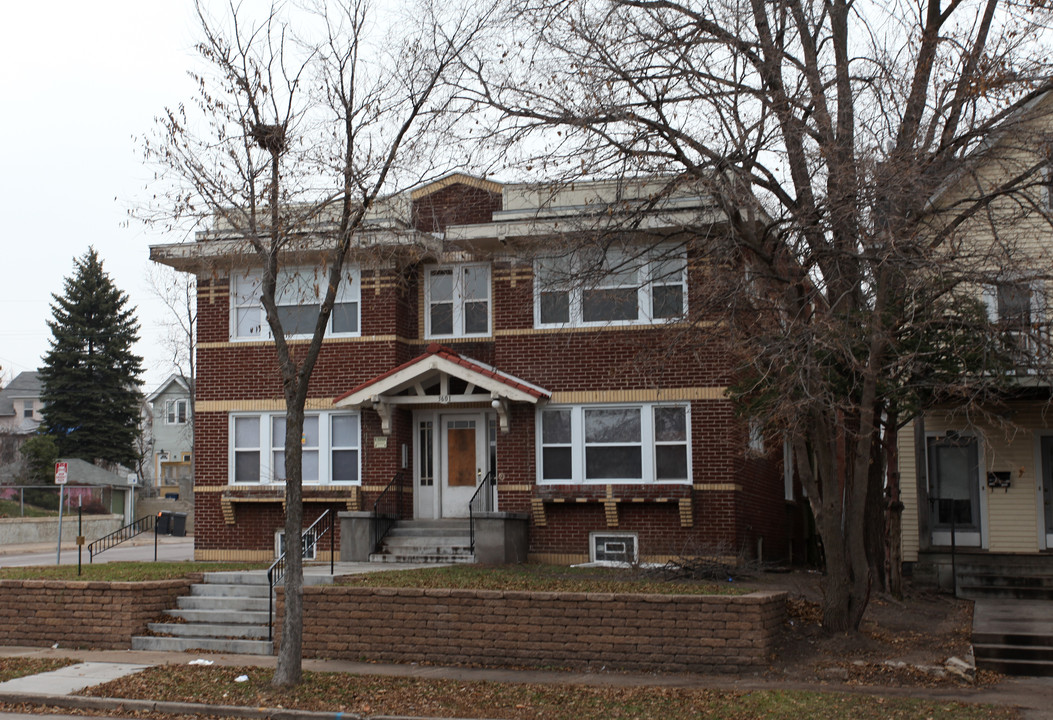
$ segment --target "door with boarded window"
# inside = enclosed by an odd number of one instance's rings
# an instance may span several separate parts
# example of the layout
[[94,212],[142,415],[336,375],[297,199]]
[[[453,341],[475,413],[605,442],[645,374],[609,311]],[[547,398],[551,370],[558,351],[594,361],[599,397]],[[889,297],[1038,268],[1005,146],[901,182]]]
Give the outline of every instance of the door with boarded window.
[[485,416],[481,414],[465,415],[444,415],[441,422],[443,451],[442,464],[442,517],[468,517],[468,504],[486,471],[486,432]]

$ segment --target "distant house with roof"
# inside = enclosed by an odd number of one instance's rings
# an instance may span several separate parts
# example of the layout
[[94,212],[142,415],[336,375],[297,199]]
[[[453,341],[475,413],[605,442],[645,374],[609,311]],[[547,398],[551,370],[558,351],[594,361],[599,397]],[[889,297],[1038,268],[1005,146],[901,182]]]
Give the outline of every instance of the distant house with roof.
[[36,431],[43,419],[41,412],[43,404],[40,398],[42,384],[38,371],[25,371],[16,376],[7,386],[0,390],[0,432],[14,433],[27,435]]
[[182,480],[191,478],[194,436],[192,394],[190,383],[179,374],[172,374],[155,389],[146,399],[145,414],[150,433],[150,446],[144,467],[148,479],[156,486],[175,486]]

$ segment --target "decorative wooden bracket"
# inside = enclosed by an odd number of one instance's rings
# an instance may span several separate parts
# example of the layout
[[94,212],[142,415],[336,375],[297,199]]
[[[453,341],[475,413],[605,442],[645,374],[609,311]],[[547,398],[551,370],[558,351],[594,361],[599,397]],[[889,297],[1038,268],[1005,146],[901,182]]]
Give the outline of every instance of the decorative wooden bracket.
[[381,428],[382,434],[386,436],[391,434],[391,430],[392,408],[391,404],[379,396],[373,396],[372,401],[373,408],[378,414],[381,421]]

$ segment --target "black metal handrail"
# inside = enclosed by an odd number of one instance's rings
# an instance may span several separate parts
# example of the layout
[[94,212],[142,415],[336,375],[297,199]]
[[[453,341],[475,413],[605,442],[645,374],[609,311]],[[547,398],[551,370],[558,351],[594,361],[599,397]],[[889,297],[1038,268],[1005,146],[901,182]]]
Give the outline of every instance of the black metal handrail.
[[491,512],[493,509],[493,494],[490,490],[495,483],[496,477],[494,470],[490,470],[476,489],[468,505],[469,510],[470,530],[470,549],[474,554],[475,546],[475,516],[477,512]]
[[[156,516],[151,514],[140,518],[88,544],[89,558],[89,564],[93,561],[94,555],[99,554],[106,550],[116,546],[141,534],[156,529]],[[155,530],[155,545],[154,560],[157,561],[157,543]]]
[[[308,555],[308,549],[316,550],[318,540],[328,534],[330,542],[330,573],[334,575],[335,561],[335,537],[333,513],[327,508],[308,528],[302,531],[301,538],[301,550],[302,556]],[[273,641],[273,620],[274,588],[284,577],[286,566],[286,551],[283,551],[267,570],[267,574],[269,590],[268,597],[268,640]]]
[[387,533],[404,517],[404,497],[405,491],[404,472],[398,471],[380,494],[374,504],[373,511],[373,548],[375,553],[380,551],[382,542]]

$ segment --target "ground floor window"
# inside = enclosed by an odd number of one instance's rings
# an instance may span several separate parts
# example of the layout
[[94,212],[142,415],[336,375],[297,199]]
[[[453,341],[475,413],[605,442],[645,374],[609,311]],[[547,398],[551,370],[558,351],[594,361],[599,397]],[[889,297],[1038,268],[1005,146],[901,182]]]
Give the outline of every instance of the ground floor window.
[[[301,443],[302,454],[301,469],[303,481],[308,484],[355,483],[360,482],[360,419],[358,413],[317,412],[305,414]],[[237,484],[281,483],[285,481],[285,413],[235,413],[230,416],[230,482]]]
[[539,412],[537,435],[540,439],[538,452],[539,482],[565,483],[650,482],[685,482],[690,480],[690,414],[688,405],[643,404],[548,407]]

